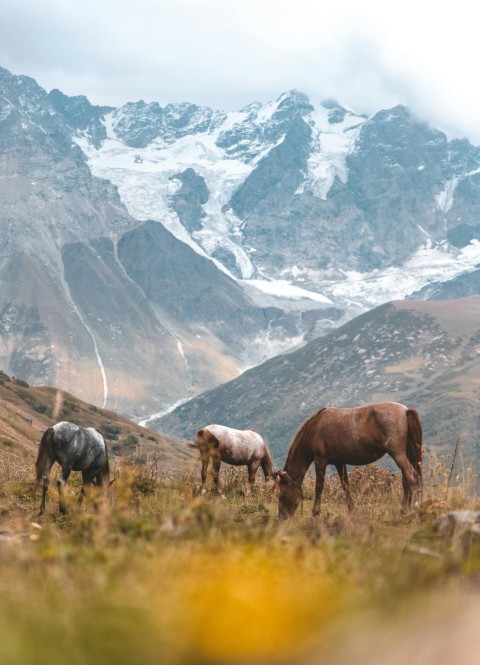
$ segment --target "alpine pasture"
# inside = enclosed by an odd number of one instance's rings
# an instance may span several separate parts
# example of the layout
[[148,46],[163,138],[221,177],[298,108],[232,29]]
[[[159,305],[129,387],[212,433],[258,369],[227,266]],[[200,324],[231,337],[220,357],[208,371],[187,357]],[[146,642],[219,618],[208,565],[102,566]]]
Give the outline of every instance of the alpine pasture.
[[38,517],[38,502],[33,501],[35,449],[5,436],[0,442],[0,660],[3,665],[32,664],[194,664],[345,663],[470,663],[479,641],[476,625],[479,610],[480,548],[474,530],[463,536],[437,528],[438,518],[453,509],[478,509],[473,468],[452,472],[452,456],[438,459],[428,452],[424,457],[424,486],[421,501],[411,512],[401,515],[402,489],[400,475],[374,465],[354,469],[349,480],[356,510],[350,514],[339,478],[327,476],[320,518],[310,516],[315,493],[314,477],[308,474],[304,483],[304,501],[290,521],[277,520],[278,497],[259,473],[253,494],[249,497],[246,468],[222,468],[223,498],[214,490],[211,475],[207,480],[207,494],[201,495],[199,452],[169,462],[150,449],[111,457],[111,475],[115,480],[106,497],[94,493],[78,507],[81,475],[73,472],[64,493],[69,513],[59,514],[55,484],[58,464],[54,468],[44,516]]

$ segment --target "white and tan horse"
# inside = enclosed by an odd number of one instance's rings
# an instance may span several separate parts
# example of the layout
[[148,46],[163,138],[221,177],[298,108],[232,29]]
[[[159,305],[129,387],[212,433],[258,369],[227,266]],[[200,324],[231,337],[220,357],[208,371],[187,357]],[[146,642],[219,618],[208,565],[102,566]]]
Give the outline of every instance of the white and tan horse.
[[250,494],[253,488],[256,474],[261,465],[266,480],[270,478],[273,482],[275,473],[271,456],[267,446],[260,435],[253,430],[239,430],[216,424],[212,424],[198,431],[196,435],[195,443],[190,445],[199,449],[202,461],[202,493],[205,493],[208,464],[211,458],[213,469],[213,480],[216,488],[221,494],[221,487],[219,483],[219,470],[222,462],[233,465],[246,465],[248,469],[248,486],[247,494]]

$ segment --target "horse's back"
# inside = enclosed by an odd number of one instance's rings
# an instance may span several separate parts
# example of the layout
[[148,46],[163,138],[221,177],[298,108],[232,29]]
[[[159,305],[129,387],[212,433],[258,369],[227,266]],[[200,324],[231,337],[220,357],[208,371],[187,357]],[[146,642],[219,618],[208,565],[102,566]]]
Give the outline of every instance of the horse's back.
[[67,421],[61,421],[53,425],[53,429],[56,435],[66,436],[70,435],[71,437],[80,431],[80,427],[74,423]]
[[61,465],[71,465],[73,470],[82,470],[97,462],[103,464],[106,459],[106,447],[103,437],[98,431],[93,428],[84,428],[68,421],[62,421],[53,426],[54,434],[53,440],[55,455]]
[[405,415],[409,408],[400,403],[394,402],[379,402],[352,408],[328,407],[323,410],[319,421],[324,425],[327,421],[333,423],[338,427],[350,429],[358,427],[365,427],[368,422],[389,429],[396,428],[400,425],[404,425],[406,421]]
[[319,415],[317,426],[318,446],[332,463],[363,464],[370,463],[382,457],[387,451],[387,445],[406,440],[408,425],[406,414],[408,409],[405,405],[394,402],[380,402],[352,408],[327,407]]
[[218,442],[219,451],[223,461],[232,464],[246,464],[253,458],[258,457],[259,460],[264,454],[265,445],[262,436],[253,430],[239,430],[222,425],[216,424],[211,424],[201,430],[201,432],[208,433],[214,437]]

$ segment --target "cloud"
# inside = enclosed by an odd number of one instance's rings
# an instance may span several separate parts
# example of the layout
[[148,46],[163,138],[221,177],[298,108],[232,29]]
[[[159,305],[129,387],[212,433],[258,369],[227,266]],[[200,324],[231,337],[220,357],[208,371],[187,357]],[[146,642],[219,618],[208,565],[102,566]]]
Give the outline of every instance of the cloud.
[[330,96],[361,112],[371,113],[399,102],[409,105],[417,114],[455,135],[466,135],[480,144],[478,122],[480,99],[475,90],[478,53],[475,16],[469,0],[457,0],[454,11],[412,0],[394,4],[372,0],[344,0],[340,3],[320,3],[316,0],[101,0],[2,0],[0,7],[0,64],[15,72],[30,75],[48,90],[56,86],[68,94],[85,94],[95,103],[118,105],[141,98],[165,103],[185,100],[225,109],[238,108],[256,99],[266,101],[293,87],[304,90],[315,100]]

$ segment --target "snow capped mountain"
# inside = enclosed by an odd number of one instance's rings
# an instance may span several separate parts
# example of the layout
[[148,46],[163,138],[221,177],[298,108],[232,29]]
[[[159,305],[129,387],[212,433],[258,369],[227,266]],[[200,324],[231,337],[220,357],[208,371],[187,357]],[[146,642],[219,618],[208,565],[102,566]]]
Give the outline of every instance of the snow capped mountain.
[[[103,116],[106,139],[97,147],[84,130],[77,131],[76,141],[85,154],[93,173],[114,183],[130,213],[138,219],[157,219],[183,242],[189,244],[197,253],[211,258],[221,270],[263,294],[335,303],[348,311],[347,317],[393,298],[402,298],[433,281],[442,281],[474,268],[479,259],[478,244],[469,242],[479,236],[476,223],[480,194],[475,178],[480,172],[480,151],[464,141],[448,142],[443,134],[416,120],[404,106],[382,111],[371,118],[352,112],[331,99],[315,107],[303,93],[293,90],[266,104],[253,103],[239,111],[227,113],[193,105],[128,104]],[[469,214],[454,217],[455,208],[469,204]],[[455,236],[462,230],[469,236],[468,243],[459,243]]]
[[[315,105],[303,93],[292,89],[266,105],[255,102],[237,111],[226,112],[190,104],[129,103],[120,108],[94,106],[84,96],[68,97],[56,89],[47,94],[32,78],[14,76],[0,68],[0,354],[5,370],[34,382],[53,383],[82,395],[90,401],[140,415],[167,410],[170,405],[234,377],[244,369],[330,331],[376,305],[413,294],[441,293],[445,281],[474,274],[480,259],[480,150],[466,141],[448,141],[444,134],[419,121],[402,105],[365,117],[330,99]],[[478,280],[474,277],[461,287],[473,291]]]

